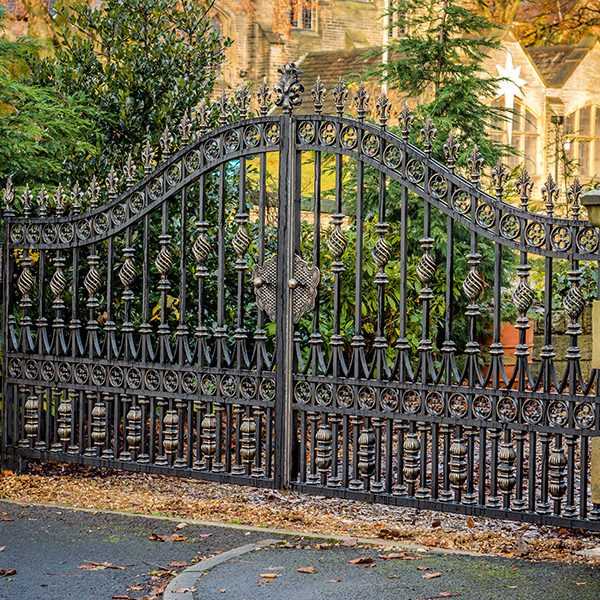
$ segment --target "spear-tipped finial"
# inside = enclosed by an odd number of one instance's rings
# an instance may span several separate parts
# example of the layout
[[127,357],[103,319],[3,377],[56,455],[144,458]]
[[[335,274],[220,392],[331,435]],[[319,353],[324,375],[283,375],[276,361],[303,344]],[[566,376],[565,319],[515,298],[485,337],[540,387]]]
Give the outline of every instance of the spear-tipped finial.
[[284,113],[291,114],[295,108],[301,105],[302,101],[302,95],[304,92],[304,86],[300,79],[302,72],[294,63],[289,63],[279,68],[278,71],[280,78],[274,88],[276,95],[275,104],[282,109]]
[[421,134],[423,143],[423,147],[426,154],[430,157],[432,150],[434,141],[436,137],[437,131],[434,124],[432,119],[428,117],[425,122],[421,130]]
[[370,98],[365,85],[362,81],[355,96],[354,101],[357,111],[357,115],[359,120],[364,120],[367,114],[369,109],[369,104]]
[[65,196],[64,191],[62,185],[59,184],[55,191],[54,198],[54,204],[56,215],[60,217],[64,215],[66,209]]
[[443,146],[443,150],[446,163],[446,166],[453,172],[458,157],[458,153],[460,148],[459,142],[451,132]]
[[382,93],[376,100],[376,112],[379,123],[382,127],[386,127],[390,117],[391,111],[391,103],[387,94]]
[[533,189],[534,184],[532,179],[527,170],[528,169],[523,168],[517,180],[517,188],[519,192],[521,204],[521,208],[526,211],[528,210],[529,202],[531,193]]
[[71,190],[70,196],[71,198],[71,207],[73,214],[77,215],[81,213],[83,193],[80,186],[78,182],[75,182]]
[[164,129],[159,140],[162,158],[167,158],[171,153],[173,138],[168,123]]
[[575,220],[579,220],[581,216],[581,211],[582,207],[581,202],[581,198],[583,191],[583,187],[579,179],[577,177],[569,187],[567,192],[567,196],[570,207],[570,212],[571,218]]
[[7,179],[4,190],[3,195],[4,213],[6,216],[10,216],[14,215],[14,205],[15,193],[12,178],[10,175]]
[[224,126],[228,123],[230,114],[230,110],[229,99],[227,94],[224,90],[223,92],[217,101],[218,117],[219,125]]
[[558,187],[551,174],[550,173],[547,179],[542,188],[542,195],[548,216],[552,216],[554,213],[554,208],[556,201],[559,192]]
[[322,112],[324,106],[324,102],[326,91],[325,87],[321,80],[320,76],[318,76],[313,87],[311,91],[315,113],[320,115]]
[[478,146],[475,146],[472,152],[467,161],[469,168],[469,174],[471,181],[474,185],[478,185],[480,182],[484,163],[484,159],[480,151]]
[[136,168],[131,152],[129,152],[127,156],[123,170],[125,177],[127,187],[129,187],[133,184],[135,177]]
[[109,200],[113,200],[117,194],[117,186],[118,184],[117,175],[113,165],[110,170],[108,174],[106,179],[106,183],[108,194]]
[[492,171],[492,180],[494,184],[495,188],[496,196],[499,200],[503,199],[505,186],[509,176],[509,172],[503,163],[499,160],[493,168]]
[[237,89],[235,93],[235,97],[236,105],[238,109],[240,118],[243,120],[248,118],[249,114],[250,102],[251,96],[250,89],[248,85],[243,85]]
[[272,104],[272,94],[268,84],[266,76],[262,82],[257,91],[257,99],[259,108],[259,112],[262,117],[267,116],[271,108]]
[[349,93],[347,85],[344,79],[340,77],[336,85],[333,89],[332,92],[334,99],[336,110],[336,112],[339,117],[343,116],[346,104],[348,99]]
[[409,138],[413,122],[414,122],[414,116],[410,109],[408,104],[405,99],[402,110],[399,114],[399,121],[401,129],[401,136],[403,141],[407,142]]

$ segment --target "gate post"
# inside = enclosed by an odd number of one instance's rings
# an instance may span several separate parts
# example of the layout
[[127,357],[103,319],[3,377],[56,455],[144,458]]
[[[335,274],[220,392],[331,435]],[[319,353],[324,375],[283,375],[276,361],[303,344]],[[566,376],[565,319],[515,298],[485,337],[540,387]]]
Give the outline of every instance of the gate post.
[[[600,505],[600,437],[592,437],[591,442],[591,473],[590,473],[592,496],[592,503],[595,505]],[[592,322],[592,360],[591,367],[594,369],[600,369],[600,299],[593,301]],[[590,222],[596,226],[600,226],[600,189],[596,189],[588,192],[582,196],[582,204],[586,207]],[[600,271],[598,274],[598,288],[600,297]]]
[[292,468],[293,444],[292,402],[293,370],[293,323],[290,286],[293,275],[293,265],[296,248],[296,196],[297,166],[295,144],[296,139],[295,124],[293,117],[293,109],[300,105],[304,88],[299,78],[301,72],[293,62],[279,68],[280,79],[275,86],[276,98],[275,103],[282,111],[280,122],[279,193],[278,197],[277,300],[276,322],[277,326],[276,373],[277,388],[275,434],[275,487],[284,488],[289,486]]

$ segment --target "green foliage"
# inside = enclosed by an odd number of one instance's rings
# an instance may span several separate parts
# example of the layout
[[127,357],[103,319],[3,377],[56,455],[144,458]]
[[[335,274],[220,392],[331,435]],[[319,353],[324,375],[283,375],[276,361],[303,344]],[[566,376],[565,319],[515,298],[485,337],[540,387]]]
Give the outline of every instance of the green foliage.
[[[27,37],[13,41],[1,34],[0,39],[0,182],[11,176],[17,186],[26,182],[34,186],[38,184],[53,185],[64,177],[69,163],[80,163],[94,158],[97,148],[95,121],[97,113],[80,92],[63,93],[52,88],[37,84],[33,81],[31,68],[39,59],[40,45]],[[0,31],[2,27],[2,18],[0,14]]]
[[412,99],[420,99],[416,108],[417,123],[422,123],[428,118],[432,119],[439,133],[434,152],[437,157],[443,157],[443,143],[451,132],[460,143],[463,150],[460,162],[464,162],[473,145],[477,144],[488,163],[493,164],[507,149],[492,140],[490,132],[496,130],[506,117],[505,110],[491,105],[491,101],[496,97],[500,79],[485,72],[482,65],[489,53],[501,45],[494,33],[493,24],[457,0],[397,0],[391,10],[391,18],[405,33],[389,42],[389,64],[378,67],[377,74],[396,90]]
[[68,93],[83,91],[100,113],[96,126],[106,137],[104,152],[109,159],[121,158],[141,144],[148,135],[155,143],[167,124],[178,123],[183,114],[211,94],[223,56],[224,42],[213,28],[207,13],[210,4],[195,0],[107,0],[98,8],[90,7],[88,2],[59,5],[56,21],[55,54],[46,61],[39,73],[40,80]]

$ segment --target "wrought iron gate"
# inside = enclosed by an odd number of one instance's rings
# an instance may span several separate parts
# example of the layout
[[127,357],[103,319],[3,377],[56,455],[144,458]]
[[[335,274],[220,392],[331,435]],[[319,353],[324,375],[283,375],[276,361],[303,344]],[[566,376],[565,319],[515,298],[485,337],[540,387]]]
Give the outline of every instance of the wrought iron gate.
[[[249,92],[245,89],[218,103],[220,126],[208,132],[202,113],[194,126],[187,116],[178,128],[179,151],[169,131],[162,136],[159,165],[149,144],[142,153],[143,173],[129,160],[121,176],[112,171],[104,187],[92,180],[88,189],[57,190],[51,203],[43,190],[35,197],[26,189],[17,201],[10,185],[5,190],[3,264],[3,328],[5,339],[3,403],[3,450],[5,459],[61,460],[294,489],[386,503],[600,529],[600,505],[593,504],[590,489],[590,439],[600,434],[599,372],[582,368],[581,337],[589,283],[583,277],[600,260],[599,231],[581,218],[581,186],[575,182],[568,192],[569,219],[556,216],[558,188],[550,178],[542,190],[547,214],[530,212],[531,179],[524,170],[517,181],[520,207],[504,202],[508,172],[501,164],[492,171],[496,197],[482,191],[482,156],[474,149],[466,178],[454,168],[460,148],[452,139],[446,140],[444,166],[431,157],[436,129],[428,122],[421,132],[422,150],[409,143],[412,114],[403,109],[397,134],[389,130],[390,104],[384,96],[376,101],[377,124],[368,123],[369,97],[362,85],[354,98],[357,118],[343,116],[350,92],[342,82],[332,90],[336,115],[323,115],[325,91],[319,80],[312,89],[313,113],[300,114],[304,88],[294,65],[285,66],[274,94],[280,115],[270,115],[272,93],[264,85],[258,92],[259,116],[248,119]],[[502,343],[502,323],[515,311],[517,342],[510,356]],[[529,332],[537,307],[542,350],[536,355]],[[560,345],[555,322],[558,315],[568,321]],[[536,295],[531,271],[542,274],[542,295]]]

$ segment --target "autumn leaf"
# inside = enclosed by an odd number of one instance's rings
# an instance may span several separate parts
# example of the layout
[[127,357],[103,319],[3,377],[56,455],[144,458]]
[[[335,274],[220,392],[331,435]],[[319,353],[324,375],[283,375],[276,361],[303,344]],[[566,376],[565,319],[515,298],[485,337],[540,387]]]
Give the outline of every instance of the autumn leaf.
[[391,553],[379,555],[379,558],[383,560],[419,560],[419,557],[403,552],[389,552]]
[[475,521],[473,517],[472,516],[468,516],[466,519],[466,524],[468,528],[474,528],[475,526]]
[[422,575],[422,578],[427,580],[436,578],[441,577],[442,573],[441,572],[431,571],[432,572],[427,572]]
[[262,579],[269,580],[274,580],[279,577],[279,574],[270,572],[265,572],[267,573],[261,573],[260,576]]
[[297,568],[297,572],[299,573],[308,574],[315,574],[319,571],[313,566],[302,566]]
[[8,577],[16,575],[17,571],[13,568],[2,568],[4,569],[0,569],[0,577]]
[[348,563],[354,565],[367,565],[372,564],[375,562],[373,558],[365,556],[362,556],[349,560]]
[[183,535],[174,533],[175,534],[163,534],[165,535],[155,533],[151,533],[148,537],[149,541],[170,542],[183,542],[188,539]]

